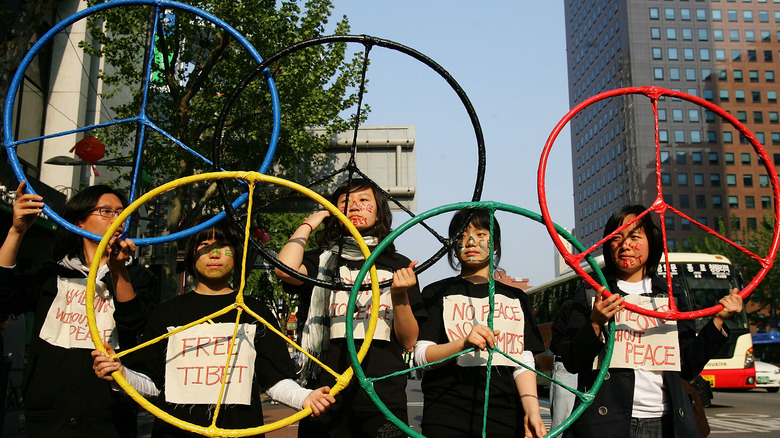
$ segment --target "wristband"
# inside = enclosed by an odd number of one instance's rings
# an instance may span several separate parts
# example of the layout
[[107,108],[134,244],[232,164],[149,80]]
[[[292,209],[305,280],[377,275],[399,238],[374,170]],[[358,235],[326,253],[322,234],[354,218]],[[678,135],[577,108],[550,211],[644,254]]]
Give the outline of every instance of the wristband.
[[308,226],[310,229],[310,233],[313,232],[314,229],[313,226],[306,222],[302,222],[299,226],[299,228],[304,225]]
[[531,397],[538,400],[538,396],[537,395],[529,394],[523,394],[519,396],[521,397],[519,398],[527,397]]

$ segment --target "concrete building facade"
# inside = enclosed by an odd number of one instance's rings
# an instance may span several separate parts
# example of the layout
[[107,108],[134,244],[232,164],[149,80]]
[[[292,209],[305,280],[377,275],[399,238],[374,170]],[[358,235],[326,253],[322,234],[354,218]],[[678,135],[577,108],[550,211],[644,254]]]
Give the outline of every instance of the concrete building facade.
[[[574,106],[599,93],[623,87],[653,86],[680,91],[705,99],[728,111],[754,133],[776,167],[780,162],[780,129],[777,100],[779,86],[775,76],[780,72],[780,0],[565,0],[570,106]],[[745,228],[756,228],[772,210],[771,184],[765,168],[755,151],[733,126],[709,110],[682,99],[668,97],[657,100],[660,174],[656,177],[655,116],[648,97],[641,95],[626,95],[597,102],[575,116],[570,123],[575,212],[575,236],[588,247],[600,241],[607,218],[620,206],[630,203],[651,204],[658,196],[656,181],[660,178],[664,201],[704,225],[714,228],[723,219],[731,235]],[[695,224],[671,213],[665,220],[670,250],[683,250]]]

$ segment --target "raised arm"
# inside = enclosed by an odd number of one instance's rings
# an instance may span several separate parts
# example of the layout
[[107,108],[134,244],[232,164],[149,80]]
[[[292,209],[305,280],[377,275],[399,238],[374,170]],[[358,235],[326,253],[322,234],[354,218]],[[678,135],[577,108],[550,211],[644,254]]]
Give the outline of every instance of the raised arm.
[[[277,256],[278,260],[290,267],[294,270],[304,275],[308,275],[307,270],[303,264],[303,259],[307,242],[310,236],[313,232],[330,214],[327,210],[323,210],[314,213],[309,216],[301,223],[281,250]],[[299,285],[303,282],[292,277],[276,267],[275,272],[277,277],[286,283],[294,285]]]
[[12,225],[8,231],[6,238],[0,250],[0,266],[10,267],[15,265],[18,251],[25,233],[32,226],[36,219],[37,215],[43,211],[44,204],[41,196],[33,194],[25,194],[24,189],[26,185],[26,181],[22,181],[16,190],[17,198],[13,205],[13,220]]
[[131,300],[137,296],[130,281],[130,277],[126,265],[136,248],[134,242],[128,238],[123,240],[119,237],[113,237],[110,241],[106,250],[109,254],[108,266],[110,271],[116,299],[120,302],[126,302]]
[[417,284],[417,279],[413,269],[418,262],[414,261],[406,268],[399,269],[394,273],[391,288],[391,297],[393,308],[393,321],[394,331],[397,339],[402,348],[406,350],[411,350],[414,346],[417,340],[419,333],[419,328],[408,298],[408,289]]

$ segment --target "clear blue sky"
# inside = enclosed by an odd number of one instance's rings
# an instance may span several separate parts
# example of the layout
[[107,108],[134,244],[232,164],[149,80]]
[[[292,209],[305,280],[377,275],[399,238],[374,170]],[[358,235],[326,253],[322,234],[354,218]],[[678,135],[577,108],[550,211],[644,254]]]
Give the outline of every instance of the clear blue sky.
[[[400,43],[425,54],[446,69],[467,93],[478,114],[484,133],[487,163],[483,200],[492,200],[539,212],[536,177],[540,155],[549,134],[568,109],[564,12],[562,1],[398,1],[334,0],[335,7],[331,24],[345,14],[349,19],[352,34],[366,34]],[[416,125],[418,213],[445,204],[470,200],[474,185],[477,163],[476,140],[465,110],[444,80],[422,64],[398,52],[377,48],[371,51],[370,85],[366,100],[372,109],[367,125]],[[531,284],[537,285],[554,278],[553,261],[556,252],[545,229],[539,223],[511,214],[500,212],[497,216],[502,226],[504,255],[500,265],[512,276],[529,278]],[[567,228],[574,226],[569,131],[567,126],[554,145],[547,171],[549,208],[555,222]],[[413,229],[396,241],[397,248],[411,259],[425,260],[439,248],[438,244],[424,232]],[[443,260],[420,276],[422,285],[455,274]],[[451,213],[432,223],[444,235]],[[393,225],[400,225],[406,218],[396,214]]]

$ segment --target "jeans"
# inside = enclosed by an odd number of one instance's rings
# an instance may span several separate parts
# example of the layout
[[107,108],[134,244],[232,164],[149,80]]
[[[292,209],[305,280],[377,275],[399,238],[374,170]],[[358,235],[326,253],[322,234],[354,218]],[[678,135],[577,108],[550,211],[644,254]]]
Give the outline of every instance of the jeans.
[[[574,394],[559,385],[553,383],[550,388],[550,408],[552,421],[551,425],[551,429],[556,428],[571,414],[576,397]],[[552,368],[552,378],[564,384],[569,387],[577,389],[577,374],[569,373],[565,368],[562,362],[555,361]]]
[[631,418],[630,433],[630,438],[655,438],[674,437],[674,425],[671,415],[667,415],[657,418]]

